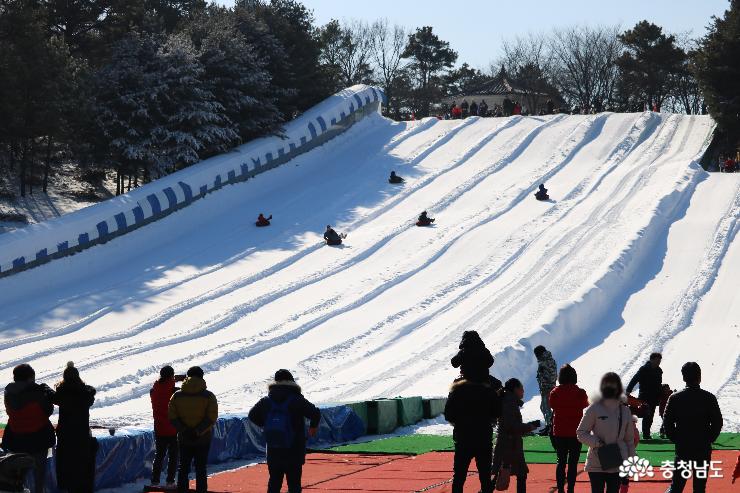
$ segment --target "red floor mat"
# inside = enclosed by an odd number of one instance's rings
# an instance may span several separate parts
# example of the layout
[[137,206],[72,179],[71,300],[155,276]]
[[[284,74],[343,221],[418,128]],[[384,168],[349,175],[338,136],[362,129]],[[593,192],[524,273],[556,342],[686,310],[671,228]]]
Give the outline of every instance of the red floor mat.
[[[442,452],[413,456],[345,454],[310,454],[302,476],[305,491],[403,493],[425,492],[434,493],[451,493],[450,483],[453,453]],[[247,493],[263,493],[266,489],[267,467],[263,464],[218,474],[209,479],[209,491]],[[731,474],[737,457],[738,451],[715,451],[712,459],[722,461],[724,478],[709,479],[707,490],[713,493],[736,493],[740,490],[731,485]],[[529,465],[530,471],[527,483],[529,493],[554,493],[554,480],[555,466],[548,464]],[[659,475],[651,480],[632,483],[629,493],[663,493],[670,483]],[[465,493],[478,493],[480,485],[472,463],[471,472],[465,487]],[[588,491],[588,476],[581,470],[578,477],[577,491]],[[510,491],[515,491],[515,485],[511,484]]]

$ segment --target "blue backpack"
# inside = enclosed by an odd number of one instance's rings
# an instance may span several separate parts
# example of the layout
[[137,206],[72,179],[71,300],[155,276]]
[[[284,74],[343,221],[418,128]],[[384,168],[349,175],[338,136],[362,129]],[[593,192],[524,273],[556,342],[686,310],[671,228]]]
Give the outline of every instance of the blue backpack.
[[268,448],[281,449],[286,449],[292,447],[295,437],[290,415],[289,406],[294,400],[294,396],[289,396],[283,403],[277,403],[274,399],[269,398],[271,405],[266,417],[264,428],[264,434],[266,442]]

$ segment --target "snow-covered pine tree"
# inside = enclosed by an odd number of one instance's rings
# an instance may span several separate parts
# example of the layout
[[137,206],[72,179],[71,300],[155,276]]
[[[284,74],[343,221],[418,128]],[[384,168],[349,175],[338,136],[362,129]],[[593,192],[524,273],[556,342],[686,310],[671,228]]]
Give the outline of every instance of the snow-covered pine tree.
[[158,95],[156,125],[152,133],[155,149],[156,165],[164,174],[194,163],[206,156],[224,151],[237,142],[239,137],[235,124],[226,116],[223,105],[217,101],[214,95],[203,81],[203,68],[198,59],[189,37],[183,34],[171,35],[159,52],[159,61],[161,69],[161,83],[165,89]]
[[233,16],[216,14],[199,26],[204,37],[193,36],[199,43],[199,59],[204,69],[202,77],[206,87],[223,107],[228,118],[236,124],[242,142],[267,134],[278,131],[283,120],[283,116],[277,108],[278,91],[271,85],[271,76],[266,67],[266,61],[260,58],[242,33],[237,30]]

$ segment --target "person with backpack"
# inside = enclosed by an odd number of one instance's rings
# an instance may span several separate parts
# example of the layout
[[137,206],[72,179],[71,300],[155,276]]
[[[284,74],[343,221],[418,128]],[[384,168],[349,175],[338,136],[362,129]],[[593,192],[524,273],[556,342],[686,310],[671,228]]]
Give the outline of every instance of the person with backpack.
[[150,390],[150,398],[153,412],[155,443],[155,454],[153,462],[151,484],[159,486],[165,454],[168,456],[166,483],[168,488],[174,488],[178,462],[177,431],[170,421],[168,415],[168,411],[170,399],[177,389],[176,383],[184,380],[184,375],[175,375],[174,369],[169,365],[163,367],[160,371],[160,378],[155,382]]
[[63,378],[55,387],[54,403],[59,407],[59,417],[57,429],[56,470],[58,488],[73,493],[92,493],[94,489],[94,483],[98,442],[91,434],[89,423],[89,409],[94,403],[96,391],[93,387],[85,384],[73,363],[69,362],[63,373]]
[[305,419],[309,420],[308,436],[312,437],[316,435],[321,416],[319,409],[304,397],[291,372],[285,369],[279,369],[274,376],[274,380],[268,387],[268,395],[259,400],[249,412],[249,418],[254,424],[263,429],[266,445],[268,472],[269,470],[268,493],[280,493],[284,477],[286,479],[289,493],[298,493],[302,492],[301,479],[306,453],[306,438]]
[[500,463],[500,468],[494,471],[496,478],[496,488],[508,486],[508,478],[515,475],[517,479],[517,493],[526,493],[526,483],[529,470],[524,455],[523,436],[539,428],[541,423],[537,420],[524,424],[520,409],[523,404],[524,388],[520,380],[512,378],[505,383],[501,393],[501,411],[498,423],[498,430],[494,452],[494,466]]
[[2,448],[9,453],[22,453],[27,454],[32,458],[34,466],[34,486],[33,493],[43,493],[45,489],[48,450],[55,445],[56,439],[53,426],[49,420],[54,408],[53,402],[54,392],[48,385],[36,383],[34,370],[29,364],[20,364],[13,369],[13,382],[5,386],[4,397],[5,409],[8,419],[2,438]]
[[628,397],[636,385],[639,385],[639,390],[638,399],[642,401],[647,405],[642,419],[642,428],[643,440],[651,440],[651,429],[656,408],[660,402],[662,393],[662,370],[660,366],[662,359],[662,354],[655,352],[649,356],[649,361],[644,364],[633,377],[628,384],[626,391]]
[[213,433],[213,428],[218,417],[218,404],[215,395],[208,391],[203,370],[197,366],[189,368],[180,390],[176,391],[171,397],[168,408],[168,417],[171,423],[177,431],[177,436],[180,460],[178,473],[177,488],[178,493],[186,493],[189,488],[189,475],[191,466],[194,462],[196,478],[196,492],[201,493],[207,493],[207,460]]
[[589,447],[584,469],[589,475],[592,493],[618,493],[620,485],[619,467],[625,459],[635,455],[634,427],[630,410],[622,401],[623,389],[620,377],[615,373],[609,372],[602,377],[600,385],[600,398],[588,407],[576,430],[578,440]]
[[552,432],[550,438],[557,455],[556,482],[558,493],[566,493],[566,464],[567,466],[567,493],[573,493],[576,481],[578,463],[581,451],[582,445],[577,439],[576,430],[583,415],[583,411],[589,404],[586,391],[577,386],[577,372],[571,365],[567,364],[560,368],[558,378],[559,385],[550,392],[548,402],[553,412],[552,421]]
[[537,359],[538,365],[536,377],[540,392],[541,398],[540,409],[545,419],[545,427],[540,434],[544,436],[549,435],[552,422],[552,412],[548,403],[549,395],[556,385],[556,381],[558,373],[556,363],[551,353],[543,345],[537,345],[533,351]]
[[[665,409],[664,422],[666,435],[675,445],[675,461],[676,469],[670,489],[670,493],[683,493],[687,479],[683,477],[683,464],[690,463],[692,468],[695,465],[705,471],[711,460],[712,445],[718,438],[723,426],[723,417],[715,395],[701,388],[701,367],[695,362],[687,362],[682,366],[681,371],[686,387],[670,396]],[[699,474],[696,470],[692,470],[693,482],[693,492],[702,493],[706,491],[707,476]]]
[[475,459],[482,493],[491,493],[493,489],[491,470],[493,451],[493,424],[498,417],[500,407],[498,394],[487,379],[478,380],[461,377],[453,382],[445,407],[444,413],[446,420],[453,425],[453,438],[455,446],[453,473],[452,493],[462,493],[471,460]]

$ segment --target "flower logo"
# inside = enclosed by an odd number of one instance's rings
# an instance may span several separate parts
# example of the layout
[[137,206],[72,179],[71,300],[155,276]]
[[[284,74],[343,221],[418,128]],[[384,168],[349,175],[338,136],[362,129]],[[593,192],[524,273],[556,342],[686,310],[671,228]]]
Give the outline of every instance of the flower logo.
[[648,460],[637,456],[636,456],[626,458],[619,468],[619,476],[623,478],[628,477],[634,481],[639,481],[640,478],[647,477],[654,477],[654,471]]

